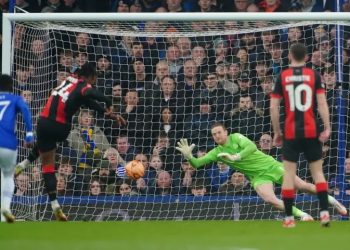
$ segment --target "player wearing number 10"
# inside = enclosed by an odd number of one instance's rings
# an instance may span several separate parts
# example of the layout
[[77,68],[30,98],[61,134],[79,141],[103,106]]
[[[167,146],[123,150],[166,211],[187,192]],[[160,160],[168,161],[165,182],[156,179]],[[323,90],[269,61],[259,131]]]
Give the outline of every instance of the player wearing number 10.
[[[289,57],[291,63],[289,68],[281,72],[276,82],[271,98],[271,116],[274,133],[274,141],[277,146],[282,144],[283,138],[283,147],[282,151],[285,170],[282,187],[282,197],[284,202],[286,217],[283,223],[283,227],[295,227],[294,218],[292,214],[292,208],[295,196],[295,179],[297,163],[299,158],[299,154],[303,152],[310,165],[311,173],[315,183],[317,193],[320,203],[320,215],[321,225],[325,226],[329,226],[329,218],[327,192],[328,187],[322,169],[322,143],[328,140],[330,133],[330,129],[329,112],[324,89],[321,79],[317,72],[304,66],[306,55],[306,47],[302,44],[295,44],[291,46]],[[284,133],[282,134],[279,122],[279,107],[282,97],[285,102],[285,114]],[[324,131],[320,133],[320,125],[317,121],[317,107],[324,126]]]
[[[97,76],[94,66],[87,63],[81,67],[77,74],[77,78],[72,76],[68,77],[64,82],[53,91],[42,111],[39,118],[37,128],[37,144],[40,154],[42,165],[42,171],[46,190],[48,194],[51,205],[57,220],[62,221],[67,221],[67,217],[63,212],[56,198],[56,189],[55,166],[54,168],[56,143],[64,141],[69,135],[71,128],[71,123],[72,117],[82,105],[84,105],[106,115],[113,116],[112,111],[111,100],[92,87],[96,80]],[[106,109],[96,102],[95,100],[106,103]]]
[[33,143],[32,121],[29,109],[22,97],[12,94],[13,79],[8,75],[1,75],[0,78],[0,148],[0,167],[3,178],[3,185],[1,191],[1,212],[8,223],[16,221],[10,210],[10,205],[14,190],[14,184],[13,177],[17,156],[17,140],[15,130],[16,116],[17,112],[21,112],[25,123],[27,131],[25,141],[27,147]]

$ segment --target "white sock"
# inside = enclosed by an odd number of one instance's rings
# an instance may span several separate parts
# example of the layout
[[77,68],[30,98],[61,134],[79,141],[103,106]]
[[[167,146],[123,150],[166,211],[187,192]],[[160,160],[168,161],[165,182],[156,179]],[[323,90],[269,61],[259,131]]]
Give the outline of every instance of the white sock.
[[1,205],[1,210],[10,211],[10,206],[12,199],[14,191],[15,186],[14,183],[13,176],[3,171],[2,172],[3,176],[3,180],[1,194],[2,198]]
[[329,204],[334,205],[336,203],[336,199],[333,197],[329,195],[328,196],[328,200]]
[[30,164],[30,161],[27,159],[24,160],[18,164],[22,169],[23,169],[27,168]]
[[51,201],[51,206],[53,211],[54,210],[58,208],[60,208],[60,206],[56,198],[55,200]]

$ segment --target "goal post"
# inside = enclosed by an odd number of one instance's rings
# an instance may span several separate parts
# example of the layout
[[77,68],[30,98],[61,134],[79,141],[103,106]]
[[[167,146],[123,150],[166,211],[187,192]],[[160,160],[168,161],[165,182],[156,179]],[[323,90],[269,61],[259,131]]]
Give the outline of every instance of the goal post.
[[[348,187],[345,164],[349,147],[349,72],[343,59],[350,48],[350,16],[346,13],[316,13],[84,13],[29,13],[3,14],[2,73],[11,74],[16,80],[15,92],[19,95],[28,90],[32,96],[30,102],[33,116],[37,117],[51,90],[62,79],[86,61],[96,64],[99,74],[96,87],[116,102],[116,108],[128,122],[125,127],[120,127],[86,110],[75,116],[72,123],[74,128],[57,159],[57,176],[60,202],[71,220],[94,220],[229,219],[233,220],[252,219],[280,219],[282,214],[262,201],[251,187],[248,180],[219,163],[194,172],[174,149],[176,141],[185,137],[198,145],[194,154],[203,155],[214,146],[209,131],[210,125],[220,120],[233,132],[240,132],[255,142],[260,149],[280,160],[281,151],[271,146],[271,127],[268,108],[269,94],[274,79],[282,69],[288,66],[288,47],[297,40],[307,45],[309,58],[307,65],[319,71],[328,87],[327,94],[332,116],[332,138],[324,148],[325,160],[324,169],[335,196],[349,207],[349,196],[345,193]],[[40,174],[40,162],[36,161],[25,172],[21,179],[16,181],[18,190],[28,188],[14,197],[13,212],[22,220],[52,220]],[[137,157],[147,160],[150,170],[143,184],[129,181],[123,176],[125,163]],[[317,217],[317,198],[299,193],[296,206]],[[167,192],[160,191],[160,175],[170,176],[172,184]],[[311,179],[304,159],[300,158],[298,174],[304,179]],[[19,160],[23,160],[29,152],[20,146]],[[168,97],[163,81],[175,87]],[[83,125],[83,115],[90,116],[90,125]],[[123,152],[122,142],[129,145],[129,151]],[[18,129],[20,139],[23,126],[20,122]],[[101,169],[107,169],[107,178]],[[99,137],[91,137],[99,132]],[[341,218],[332,213],[335,219]],[[280,190],[276,187],[277,196]]]

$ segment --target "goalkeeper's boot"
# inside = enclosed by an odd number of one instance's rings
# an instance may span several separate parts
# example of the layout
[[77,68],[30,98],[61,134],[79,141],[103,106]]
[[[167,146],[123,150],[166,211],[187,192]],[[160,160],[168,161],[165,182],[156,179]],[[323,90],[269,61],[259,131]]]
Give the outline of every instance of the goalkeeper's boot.
[[24,160],[18,164],[17,164],[15,168],[15,172],[14,176],[16,177],[21,174],[24,170],[26,168],[30,165],[30,163],[28,159],[26,159]]
[[287,216],[289,217],[285,217],[283,221],[283,227],[286,228],[294,228],[296,226],[295,221],[293,216]]
[[306,213],[304,215],[300,217],[300,220],[303,221],[314,221],[313,217],[310,215]]
[[59,207],[54,210],[54,214],[56,218],[57,221],[68,221],[68,219],[66,215],[65,215],[60,207]]
[[2,215],[3,215],[7,223],[14,223],[15,221],[15,216],[9,211],[2,211]]
[[347,210],[339,201],[335,200],[333,205],[336,210],[337,210],[340,215],[345,216],[347,215]]
[[329,227],[330,225],[330,216],[328,211],[322,211],[320,212],[320,216],[321,226],[324,227]]

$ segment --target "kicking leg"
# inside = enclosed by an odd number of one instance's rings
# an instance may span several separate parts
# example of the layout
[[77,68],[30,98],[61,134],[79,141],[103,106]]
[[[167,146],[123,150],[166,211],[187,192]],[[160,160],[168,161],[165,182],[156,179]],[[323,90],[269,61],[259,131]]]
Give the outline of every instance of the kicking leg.
[[[259,196],[266,202],[272,205],[279,210],[284,211],[285,208],[282,200],[277,198],[277,197],[274,192],[274,188],[272,183],[265,183],[257,186],[256,187],[256,191]],[[314,220],[311,216],[304,212],[293,206],[292,209],[292,214],[297,217],[300,217],[301,220],[307,221]]]
[[54,166],[55,160],[55,149],[52,150],[47,152],[44,152],[40,153],[40,155],[42,163],[42,171],[46,190],[48,194],[51,205],[57,220],[62,221],[67,221],[67,218],[63,212],[57,200],[56,186],[55,165]]
[[[297,176],[296,175],[295,181],[295,185],[296,189],[303,191],[310,194],[317,195],[316,187],[314,184],[303,181],[302,179]],[[343,216],[346,216],[347,214],[347,209],[338,201],[332,196],[328,195],[328,201],[338,212],[340,214]]]

